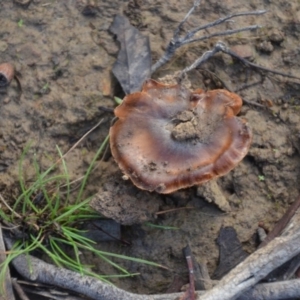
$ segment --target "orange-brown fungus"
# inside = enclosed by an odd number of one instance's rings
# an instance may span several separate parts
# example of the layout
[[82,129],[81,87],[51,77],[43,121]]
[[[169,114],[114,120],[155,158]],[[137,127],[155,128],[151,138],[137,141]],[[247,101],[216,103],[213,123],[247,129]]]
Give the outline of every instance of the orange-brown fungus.
[[242,105],[242,100],[238,95],[224,90],[214,90],[206,92],[200,89],[192,92],[180,85],[165,85],[153,80],[147,80],[144,85],[141,92],[137,92],[126,96],[121,105],[115,109],[115,114],[118,119],[110,130],[110,142],[112,154],[121,169],[132,181],[137,187],[150,191],[156,191],[160,193],[170,193],[179,189],[197,185],[227,173],[239,163],[247,153],[250,146],[252,136],[251,131],[245,122],[235,116],[239,112]]

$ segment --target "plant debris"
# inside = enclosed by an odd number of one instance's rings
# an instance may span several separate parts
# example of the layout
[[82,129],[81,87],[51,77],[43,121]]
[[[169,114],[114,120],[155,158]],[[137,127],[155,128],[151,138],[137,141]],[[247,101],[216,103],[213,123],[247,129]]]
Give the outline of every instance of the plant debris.
[[120,83],[123,89],[126,94],[132,93],[140,90],[145,80],[150,77],[151,67],[151,52],[149,42],[149,38],[141,34],[135,27],[131,26],[127,18],[118,14],[114,19],[114,21],[110,28],[111,33],[116,34],[121,46],[117,60],[113,67],[113,73]]

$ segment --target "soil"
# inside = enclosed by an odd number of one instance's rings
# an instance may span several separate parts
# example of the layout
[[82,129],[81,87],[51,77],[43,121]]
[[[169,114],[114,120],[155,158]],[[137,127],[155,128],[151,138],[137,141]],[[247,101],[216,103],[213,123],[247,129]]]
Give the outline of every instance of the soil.
[[[235,229],[244,249],[250,253],[255,250],[257,243],[256,231],[260,222],[270,229],[299,194],[298,182],[300,171],[300,81],[269,74],[262,74],[243,65],[225,54],[218,54],[200,68],[207,69],[193,71],[188,76],[192,89],[200,88],[207,89],[222,87],[222,81],[231,91],[236,91],[246,102],[239,116],[246,119],[253,132],[253,141],[249,153],[238,166],[227,175],[218,179],[218,188],[208,189],[204,192],[194,187],[166,195],[139,191],[131,185],[130,181],[123,182],[122,174],[108,152],[88,183],[87,195],[97,194],[105,198],[108,217],[113,217],[124,224],[141,223],[122,227],[122,238],[130,242],[131,246],[124,246],[117,242],[105,242],[98,245],[99,249],[147,259],[167,266],[169,271],[130,262],[119,262],[130,271],[141,275],[131,278],[113,280],[117,286],[138,293],[152,293],[165,292],[175,279],[183,284],[188,282],[188,272],[182,250],[189,243],[196,260],[207,263],[211,275],[217,266],[219,253],[216,240],[221,227],[231,226]],[[12,62],[22,85],[23,94],[20,98],[18,86],[14,80],[8,88],[0,89],[0,173],[0,192],[7,198],[13,199],[19,193],[19,178],[18,163],[26,145],[31,141],[31,147],[24,161],[25,177],[29,183],[34,177],[33,157],[36,157],[42,170],[48,167],[59,158],[56,148],[57,144],[63,153],[67,152],[78,139],[102,119],[101,125],[88,136],[66,159],[72,180],[83,175],[99,146],[107,135],[113,114],[98,107],[115,108],[114,96],[123,97],[122,90],[110,72],[118,54],[118,44],[108,30],[115,14],[124,13],[133,25],[150,38],[153,63],[161,56],[176,27],[191,7],[193,1],[158,0],[128,1],[95,1],[89,6],[82,0],[75,1],[33,0],[26,6],[18,5],[16,1],[0,0],[0,62]],[[265,9],[269,12],[264,16],[239,17],[218,27],[219,31],[257,24],[262,26],[260,30],[239,33],[221,39],[241,55],[260,65],[300,77],[300,4],[298,0],[272,2],[259,0],[223,1],[203,0],[184,28],[194,28],[234,12]],[[191,44],[178,51],[171,61],[153,75],[154,79],[182,70],[214,45],[218,39],[214,38],[208,41]],[[113,274],[117,272],[94,257],[86,256],[86,263],[95,265],[95,271],[104,274]],[[218,201],[211,200],[211,193],[224,196],[228,201],[218,206]],[[177,227],[176,231],[147,226],[146,219],[157,225]],[[175,209],[160,215],[155,212]],[[215,32],[211,27],[202,34]],[[251,101],[262,106],[251,105]]]

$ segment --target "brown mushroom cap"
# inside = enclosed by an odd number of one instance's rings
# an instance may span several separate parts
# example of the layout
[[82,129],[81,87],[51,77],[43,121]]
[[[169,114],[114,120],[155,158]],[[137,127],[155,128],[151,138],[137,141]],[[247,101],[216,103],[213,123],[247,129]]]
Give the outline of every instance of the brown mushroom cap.
[[251,131],[245,122],[234,116],[239,112],[242,105],[242,100],[238,95],[224,90],[214,90],[206,92],[200,89],[192,92],[178,84],[174,85],[165,85],[153,80],[147,80],[144,85],[141,92],[137,92],[126,96],[121,105],[115,109],[115,114],[118,119],[110,129],[110,142],[112,154],[121,169],[132,181],[137,187],[150,191],[156,191],[160,193],[170,193],[179,189],[197,185],[227,173],[239,163],[247,153],[250,146],[252,135]]

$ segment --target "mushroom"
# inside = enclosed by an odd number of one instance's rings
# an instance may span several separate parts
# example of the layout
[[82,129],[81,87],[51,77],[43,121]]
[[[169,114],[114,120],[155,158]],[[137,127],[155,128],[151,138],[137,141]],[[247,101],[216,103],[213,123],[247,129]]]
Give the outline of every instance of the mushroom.
[[239,96],[226,90],[219,89],[206,92],[200,89],[191,92],[179,84],[171,85],[166,85],[150,79],[145,82],[141,92],[137,92],[127,95],[121,104],[114,111],[118,119],[110,129],[110,143],[112,155],[122,171],[138,188],[165,194],[181,189],[201,184],[220,176],[224,175],[234,168],[244,157],[248,152],[252,137],[251,131],[245,121],[237,117],[243,103]]

